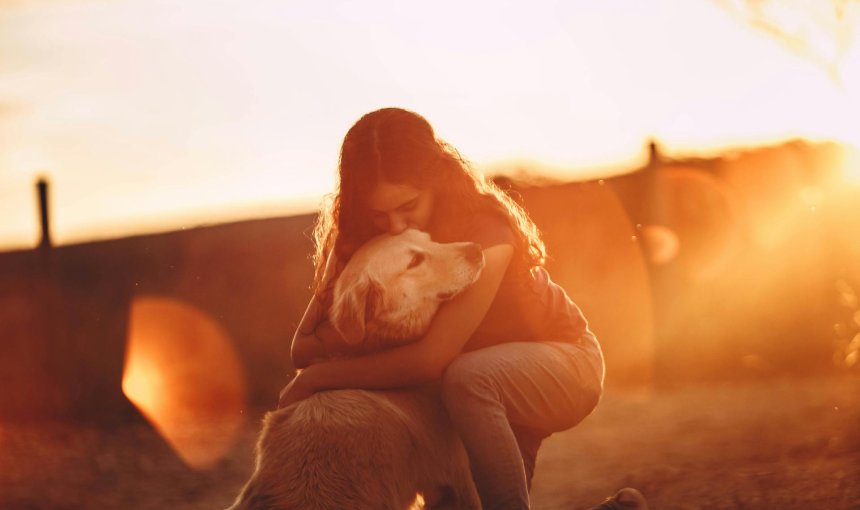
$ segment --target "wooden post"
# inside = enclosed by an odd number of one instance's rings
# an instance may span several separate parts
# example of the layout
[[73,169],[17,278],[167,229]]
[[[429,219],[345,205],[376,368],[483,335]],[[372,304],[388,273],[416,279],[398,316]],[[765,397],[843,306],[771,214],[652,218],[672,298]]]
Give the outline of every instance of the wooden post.
[[48,194],[48,181],[44,178],[40,178],[37,183],[39,199],[40,222],[41,228],[41,237],[39,245],[39,249],[50,249],[52,245],[50,230]]

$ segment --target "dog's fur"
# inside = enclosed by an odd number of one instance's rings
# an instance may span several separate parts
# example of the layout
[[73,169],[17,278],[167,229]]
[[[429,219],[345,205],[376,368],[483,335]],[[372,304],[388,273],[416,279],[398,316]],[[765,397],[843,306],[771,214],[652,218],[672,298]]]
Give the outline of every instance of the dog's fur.
[[[290,406],[266,414],[257,446],[255,470],[230,510],[273,509],[296,510],[404,510],[414,503],[418,492],[429,496],[428,505],[437,508],[480,509],[480,503],[472,481],[465,450],[451,426],[433,386],[418,389],[377,391],[345,390],[321,392]],[[330,320],[349,344],[375,344],[370,350],[388,347],[416,339],[427,329],[440,303],[454,296],[476,281],[484,262],[480,247],[472,243],[437,244],[425,233],[410,229],[396,236],[383,235],[368,242],[354,254],[336,282]]]

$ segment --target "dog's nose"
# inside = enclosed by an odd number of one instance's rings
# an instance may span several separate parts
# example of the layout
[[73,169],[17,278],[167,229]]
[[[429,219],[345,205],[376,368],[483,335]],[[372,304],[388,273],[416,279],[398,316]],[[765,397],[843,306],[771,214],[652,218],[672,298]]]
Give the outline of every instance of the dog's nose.
[[483,263],[483,252],[480,245],[475,243],[469,243],[464,246],[464,255],[466,259],[469,263],[477,265]]

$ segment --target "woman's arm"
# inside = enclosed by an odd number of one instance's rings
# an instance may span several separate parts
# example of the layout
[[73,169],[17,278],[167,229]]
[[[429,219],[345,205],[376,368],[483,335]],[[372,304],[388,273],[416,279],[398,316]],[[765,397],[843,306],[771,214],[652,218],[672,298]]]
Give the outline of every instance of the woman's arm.
[[423,383],[438,378],[451,361],[462,351],[463,347],[483,319],[493,300],[513,254],[513,247],[508,244],[499,244],[484,250],[485,266],[477,282],[451,301],[442,305],[425,335],[417,342],[356,358],[325,361],[310,366],[299,374],[282,393],[280,405],[283,406],[303,398],[317,391],[342,388],[361,388],[368,389],[401,387]]
[[313,363],[325,359],[326,355],[326,350],[322,341],[316,337],[315,331],[323,316],[322,307],[316,296],[313,296],[310,301],[306,310],[294,335],[291,346],[291,356],[294,367],[298,369],[305,368]]
[[354,356],[361,353],[361,346],[351,346],[344,341],[341,335],[331,324],[326,317],[321,305],[316,297],[313,297],[295,333],[291,347],[291,355],[293,366],[297,369],[303,369],[313,364],[338,356]]
[[[349,351],[349,347],[343,340],[341,336],[333,327],[326,318],[326,312],[318,297],[314,295],[311,299],[293,337],[291,348],[291,359],[295,368],[302,369],[336,355],[345,354]],[[323,288],[329,285],[337,270],[337,261],[333,252],[328,256],[321,284]]]

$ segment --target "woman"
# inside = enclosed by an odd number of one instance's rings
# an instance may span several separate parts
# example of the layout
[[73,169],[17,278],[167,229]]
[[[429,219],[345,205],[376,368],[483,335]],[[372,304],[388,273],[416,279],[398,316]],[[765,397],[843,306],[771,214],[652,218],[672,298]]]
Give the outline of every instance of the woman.
[[[323,390],[343,388],[377,389],[410,386],[441,379],[442,399],[468,452],[475,482],[484,509],[529,509],[529,490],[539,444],[552,433],[575,426],[593,410],[602,395],[604,365],[600,347],[579,309],[543,269],[545,249],[534,223],[512,199],[476,175],[453,148],[437,139],[431,126],[421,115],[394,107],[367,113],[348,132],[342,144],[339,168],[339,186],[331,204],[320,214],[315,231],[316,240],[314,295],[296,333],[291,351],[295,367],[304,369],[281,391],[281,407]],[[398,234],[407,228],[425,230],[437,242],[472,241],[482,245],[486,264],[476,284],[441,307],[424,337],[413,343],[385,351],[347,359],[331,359],[343,350],[343,343],[324,316],[330,305],[332,283],[345,262],[367,240],[382,233]],[[604,505],[622,504],[633,496],[623,491]]]

